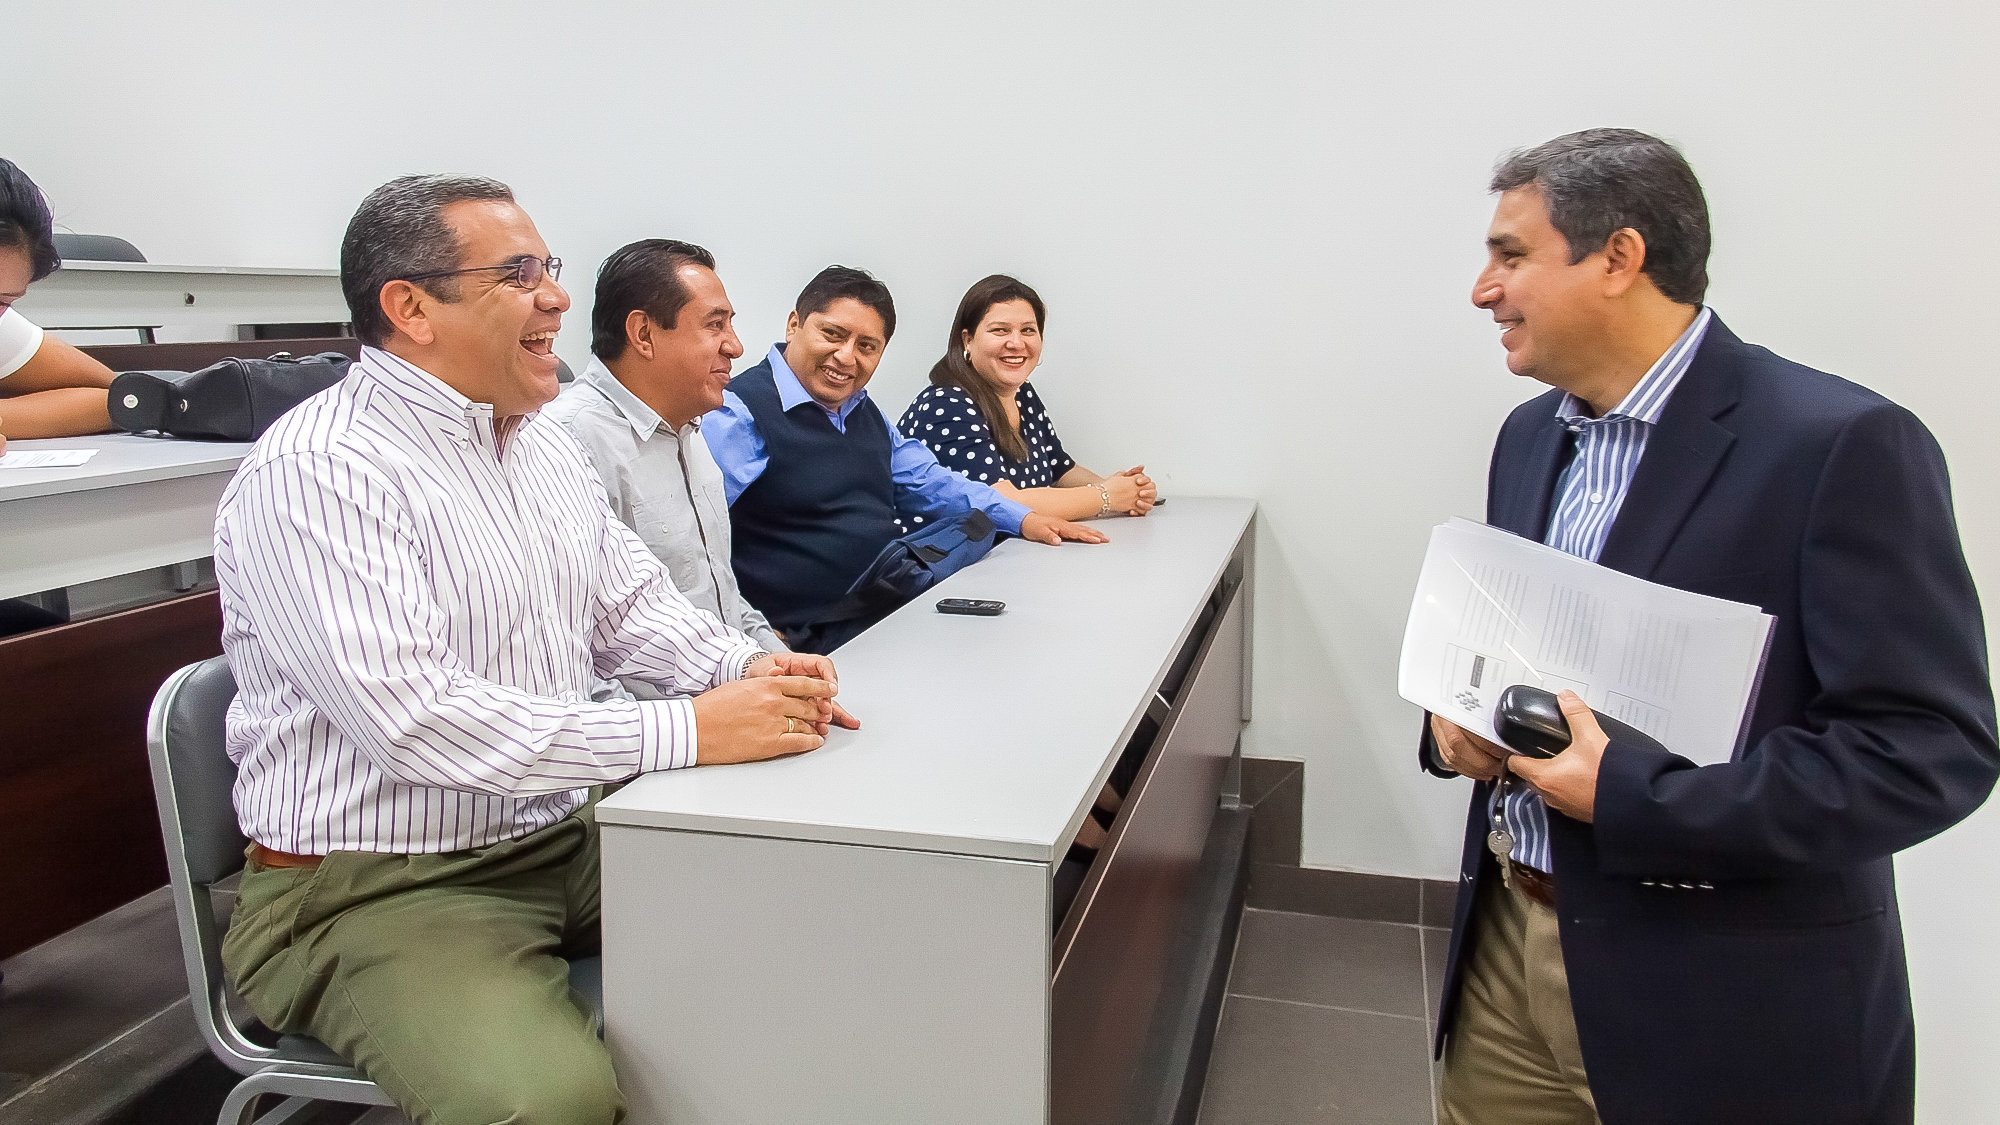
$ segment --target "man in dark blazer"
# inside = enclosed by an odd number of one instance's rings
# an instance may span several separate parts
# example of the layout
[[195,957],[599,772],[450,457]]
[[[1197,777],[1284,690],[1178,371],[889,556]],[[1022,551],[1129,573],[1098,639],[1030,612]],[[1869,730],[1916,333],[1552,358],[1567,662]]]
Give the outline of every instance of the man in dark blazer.
[[1519,758],[1435,716],[1420,751],[1426,770],[1476,778],[1440,1020],[1444,1121],[1496,1125],[1523,1122],[1812,1124],[1911,1122],[1914,1113],[1915,1035],[1890,857],[1965,817],[1987,797],[2000,766],[1981,611],[1957,538],[1944,457],[1916,417],[1871,391],[1741,341],[1704,307],[1709,221],[1698,181],[1671,145],[1630,130],[1586,130],[1511,156],[1490,185],[1500,195],[1473,301],[1501,324],[1510,369],[1556,388],[1514,410],[1491,456],[1488,522],[1653,582],[1760,606],[1777,619],[1745,741],[1731,762],[1700,767],[1668,750],[1607,739],[1583,702],[1563,693],[1574,742],[1551,761]]

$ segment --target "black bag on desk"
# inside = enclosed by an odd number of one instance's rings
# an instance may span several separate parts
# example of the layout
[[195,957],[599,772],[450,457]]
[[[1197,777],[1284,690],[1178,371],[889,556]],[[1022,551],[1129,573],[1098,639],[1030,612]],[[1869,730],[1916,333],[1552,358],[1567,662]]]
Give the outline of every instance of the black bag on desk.
[[805,625],[784,630],[785,640],[796,651],[824,654],[834,650],[932,586],[989,554],[1001,536],[985,513],[970,509],[935,520],[930,526],[890,542],[836,604],[818,613]]
[[110,386],[108,407],[113,423],[130,432],[160,431],[175,437],[239,441],[255,440],[285,411],[342,379],[353,359],[335,351],[297,359],[283,351],[266,359],[228,358],[195,372],[131,371],[118,374]]

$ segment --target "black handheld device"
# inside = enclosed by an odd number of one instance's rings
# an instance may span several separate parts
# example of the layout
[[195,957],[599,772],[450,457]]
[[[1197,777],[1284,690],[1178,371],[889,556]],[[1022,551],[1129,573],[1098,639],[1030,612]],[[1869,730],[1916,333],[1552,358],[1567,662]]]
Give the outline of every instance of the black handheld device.
[[1006,603],[1002,601],[958,598],[943,598],[936,603],[936,610],[941,613],[982,616],[995,616],[1004,612]]
[[[1570,745],[1571,732],[1554,692],[1517,683],[1503,690],[1495,707],[1494,728],[1504,745],[1514,753],[1539,758],[1552,758]],[[1652,737],[1625,723],[1599,711],[1595,713],[1600,727],[1613,741],[1664,748]]]

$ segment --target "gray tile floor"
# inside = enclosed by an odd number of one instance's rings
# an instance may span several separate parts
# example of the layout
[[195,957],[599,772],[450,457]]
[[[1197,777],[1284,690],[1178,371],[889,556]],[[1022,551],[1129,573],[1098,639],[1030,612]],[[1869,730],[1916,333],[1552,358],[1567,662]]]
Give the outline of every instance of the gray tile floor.
[[1391,1125],[1428,1125],[1435,1119],[1435,1077],[1429,1053],[1448,931],[1431,927],[1248,908],[1244,915],[1206,1082],[1200,1125],[1324,1125],[1331,1122]]

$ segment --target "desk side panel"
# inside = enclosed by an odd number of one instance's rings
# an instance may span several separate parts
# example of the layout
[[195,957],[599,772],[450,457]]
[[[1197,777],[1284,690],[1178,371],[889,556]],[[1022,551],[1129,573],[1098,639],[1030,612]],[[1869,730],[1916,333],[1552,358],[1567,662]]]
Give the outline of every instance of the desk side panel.
[[1060,1125],[1121,1121],[1167,976],[1176,941],[1187,923],[1199,867],[1225,774],[1241,729],[1242,664],[1246,629],[1247,587],[1239,586],[1214,625],[1174,713],[1128,793],[1106,851],[1087,880],[1056,944],[1057,965],[1052,987],[1053,1121]]
[[159,685],[179,666],[220,654],[221,617],[217,593],[211,592],[0,640],[0,845],[0,958],[8,957],[165,884],[167,878],[145,741],[147,713]]
[[0,598],[8,598],[207,557],[212,554],[216,509],[234,472],[213,473],[0,501],[0,542],[6,545],[0,556]]
[[607,1037],[634,1125],[781,1125],[825,1121],[1042,1125],[1048,1106],[1049,868],[1040,864],[871,847],[606,825],[603,829],[603,924]]

